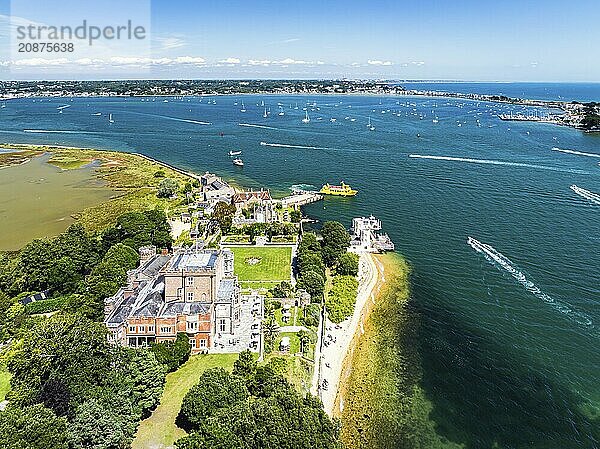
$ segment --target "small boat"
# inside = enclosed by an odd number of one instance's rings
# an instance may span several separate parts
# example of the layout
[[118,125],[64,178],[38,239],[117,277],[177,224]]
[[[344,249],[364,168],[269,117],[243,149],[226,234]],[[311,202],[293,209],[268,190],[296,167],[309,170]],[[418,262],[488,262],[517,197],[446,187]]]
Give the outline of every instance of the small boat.
[[110,113],[109,116],[109,123],[114,123],[114,121],[112,117],[112,113]]
[[103,114],[100,112],[92,114],[95,116],[100,116]]
[[265,107],[264,111],[263,118],[267,118],[268,117],[267,110]]
[[308,110],[306,110],[305,117],[306,118],[302,119],[302,123],[309,123],[310,121],[309,115],[308,114]]
[[355,196],[358,192],[357,190],[353,190],[350,186],[341,181],[341,185],[339,186],[331,185],[327,183],[323,185],[319,192],[326,195],[343,196]]
[[243,152],[241,151],[229,151],[229,156],[236,156],[241,154]]
[[232,163],[237,166],[243,167],[244,166],[244,162],[239,158],[235,158],[237,159],[233,159]]
[[371,117],[369,116],[367,127],[368,127],[370,131],[374,131],[375,129],[375,128],[371,123]]
[[336,122],[336,118],[332,118],[331,117],[330,122],[335,123]]

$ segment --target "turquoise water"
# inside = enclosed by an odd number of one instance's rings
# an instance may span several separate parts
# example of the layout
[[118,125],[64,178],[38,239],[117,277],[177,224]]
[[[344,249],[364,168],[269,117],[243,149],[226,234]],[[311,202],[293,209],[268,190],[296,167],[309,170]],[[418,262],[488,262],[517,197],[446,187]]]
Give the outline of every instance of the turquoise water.
[[[496,113],[523,110],[519,107],[443,99],[340,96],[242,96],[224,97],[180,99],[124,99],[11,100],[0,114],[0,141],[46,143],[138,151],[196,171],[213,170],[246,186],[268,186],[282,196],[295,184],[319,187],[322,183],[344,180],[361,191],[352,199],[329,199],[306,208],[307,213],[322,220],[338,219],[349,225],[353,216],[371,214],[380,217],[397,246],[414,267],[411,307],[419,324],[419,352],[423,367],[423,386],[433,405],[432,416],[441,435],[468,448],[598,448],[600,443],[600,203],[593,193],[600,195],[600,136],[546,124],[500,122]],[[243,149],[244,169],[232,166],[227,151]],[[309,111],[311,123],[301,124],[305,102],[316,103]],[[584,197],[570,189],[571,184],[587,190]],[[67,103],[73,105],[58,115],[56,107]],[[262,100],[272,113],[263,119]],[[370,132],[366,126],[369,115],[376,130]],[[277,103],[282,103],[285,116],[279,116]],[[242,98],[248,112],[239,112]],[[113,113],[114,123],[109,124],[106,114]],[[600,101],[600,88],[591,95]]]

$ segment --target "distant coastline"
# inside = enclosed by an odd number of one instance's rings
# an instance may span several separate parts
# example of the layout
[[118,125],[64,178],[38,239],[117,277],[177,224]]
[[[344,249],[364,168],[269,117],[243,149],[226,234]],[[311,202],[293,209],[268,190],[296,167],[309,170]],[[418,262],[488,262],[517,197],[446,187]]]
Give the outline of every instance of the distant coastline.
[[464,93],[422,89],[408,89],[400,83],[389,81],[311,80],[141,80],[136,81],[81,81],[77,82],[51,81],[44,84],[31,82],[7,81],[0,82],[0,101],[27,98],[93,98],[116,97],[167,97],[269,95],[343,95],[412,96],[434,98],[447,98],[471,101],[502,103],[527,107],[553,109],[561,112],[541,114],[511,114],[498,117],[503,120],[528,121],[541,122],[572,127],[587,132],[600,132],[600,103],[556,100],[540,100],[511,97],[499,94]]

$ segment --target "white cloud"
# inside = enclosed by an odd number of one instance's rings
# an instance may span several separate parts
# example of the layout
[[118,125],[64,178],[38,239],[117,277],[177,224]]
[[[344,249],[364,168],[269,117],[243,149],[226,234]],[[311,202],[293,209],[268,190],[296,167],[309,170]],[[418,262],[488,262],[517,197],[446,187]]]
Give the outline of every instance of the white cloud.
[[252,60],[252,59],[248,61],[249,66],[250,65],[255,66],[259,65],[266,66],[270,65],[273,62],[269,60]]
[[228,58],[218,61],[221,64],[238,64],[241,62],[239,58],[229,57]]
[[278,66],[301,65],[322,65],[326,64],[322,61],[313,62],[315,61],[298,60],[291,58],[285,58],[281,60],[270,60],[266,59],[262,60],[254,60],[252,59],[248,61],[248,64],[252,66],[267,66],[274,65]]
[[47,59],[45,58],[30,58],[28,59],[23,59],[17,60],[12,62],[13,65],[18,66],[27,66],[31,67],[42,66],[56,66],[68,64],[69,60],[66,58]]
[[370,65],[383,66],[389,66],[393,65],[391,61],[373,60],[368,60],[368,64]]
[[138,67],[163,66],[205,66],[205,59],[200,57],[184,56],[173,58],[156,58],[138,57],[117,56],[106,59],[101,59],[83,58],[72,60],[65,58],[57,58],[53,59],[41,58],[36,58],[22,59],[11,61],[0,61],[1,66],[32,67],[73,66],[87,67],[94,66],[99,68],[122,67],[131,66]]

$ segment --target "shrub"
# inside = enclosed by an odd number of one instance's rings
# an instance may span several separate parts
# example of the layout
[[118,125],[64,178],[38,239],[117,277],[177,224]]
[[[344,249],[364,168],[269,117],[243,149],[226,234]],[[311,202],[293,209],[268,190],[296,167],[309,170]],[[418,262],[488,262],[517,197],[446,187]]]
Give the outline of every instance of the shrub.
[[336,276],[333,280],[333,285],[327,296],[326,305],[329,318],[333,323],[340,323],[353,314],[356,300],[358,286],[358,282],[353,276]]

